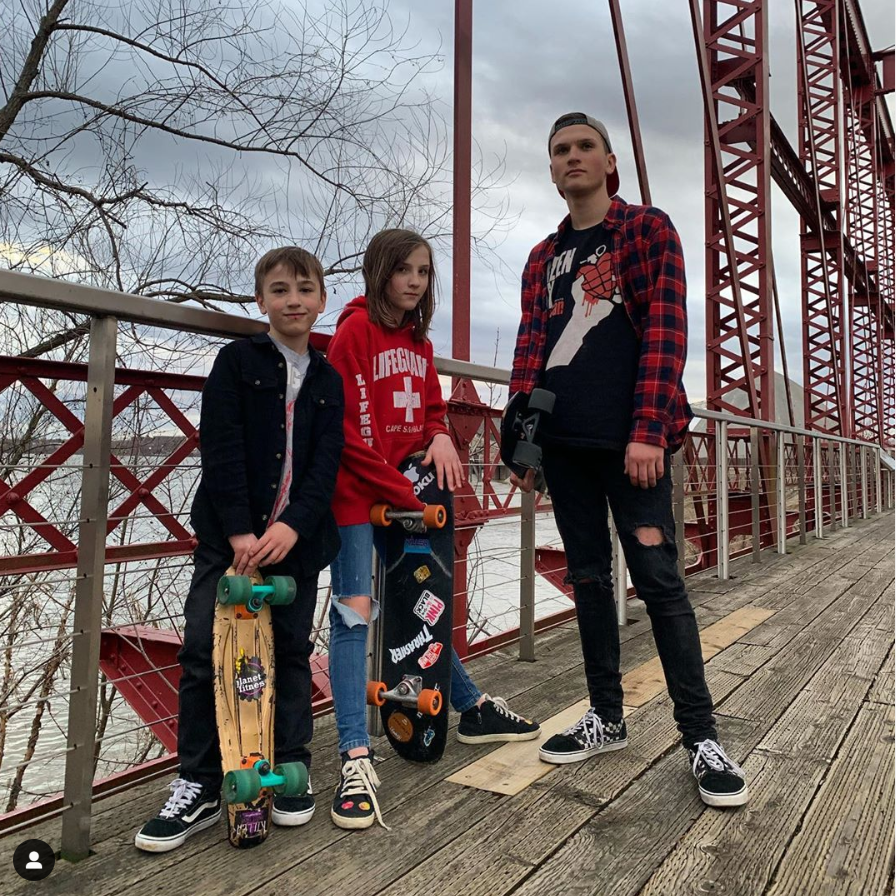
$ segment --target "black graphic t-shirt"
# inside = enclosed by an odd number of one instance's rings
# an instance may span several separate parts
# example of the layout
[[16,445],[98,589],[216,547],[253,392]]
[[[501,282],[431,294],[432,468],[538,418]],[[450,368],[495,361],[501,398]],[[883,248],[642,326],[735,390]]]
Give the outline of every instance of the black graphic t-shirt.
[[557,246],[554,258],[547,265],[547,289],[548,315],[543,386],[556,394],[556,404],[543,433],[547,440],[566,444],[623,450],[627,444],[632,423],[634,392],[640,353],[640,344],[627,313],[615,278],[610,235],[602,224],[580,231],[569,228]]

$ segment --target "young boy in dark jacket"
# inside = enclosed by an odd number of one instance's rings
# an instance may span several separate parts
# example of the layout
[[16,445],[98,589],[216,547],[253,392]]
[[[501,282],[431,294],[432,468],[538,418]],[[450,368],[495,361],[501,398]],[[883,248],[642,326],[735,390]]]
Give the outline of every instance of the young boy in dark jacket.
[[[327,303],[322,268],[315,256],[295,246],[268,251],[255,266],[255,294],[260,310],[269,316],[270,332],[232,342],[220,350],[203,391],[200,424],[201,477],[190,515],[197,538],[192,584],[184,606],[185,624],[180,663],[178,752],[181,767],[164,808],[135,835],[136,847],[158,853],[178,848],[193,833],[213,825],[221,816],[222,766],[216,727],[212,659],[212,633],[218,580],[231,565],[240,576],[264,567],[264,574],[295,577],[298,592],[293,604],[271,607],[278,686],[275,714],[275,752],[278,762],[302,761],[310,767],[309,743],[312,737],[310,639],[319,572],[336,556],[340,539],[330,507],[343,443],[343,394],[340,376],[309,344],[310,330]],[[274,797],[273,823],[292,826],[308,823],[315,809],[311,788],[304,797]]]

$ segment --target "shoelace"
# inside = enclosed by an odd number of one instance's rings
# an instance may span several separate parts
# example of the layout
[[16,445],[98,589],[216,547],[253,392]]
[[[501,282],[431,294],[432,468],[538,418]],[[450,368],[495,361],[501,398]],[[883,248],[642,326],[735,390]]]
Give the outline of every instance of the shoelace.
[[486,693],[485,700],[492,702],[499,713],[514,721],[521,722],[528,722],[525,718],[514,712],[510,709],[505,699],[500,697],[492,697]]
[[368,795],[372,804],[377,821],[385,830],[392,830],[383,821],[381,813],[376,796],[376,787],[381,784],[370,760],[366,755],[355,759],[350,759],[343,765],[342,772],[344,779],[340,794],[340,798],[351,796]]
[[191,804],[202,791],[202,785],[178,777],[170,783],[169,787],[172,793],[165,805],[159,813],[159,817],[167,819],[178,815]]
[[720,772],[728,771],[743,777],[743,770],[727,756],[722,747],[717,742],[708,739],[697,743],[692,766],[692,770],[696,777],[698,764],[702,761],[712,770]]
[[586,747],[598,746],[606,740],[602,719],[590,708],[578,722],[565,730],[562,734],[572,736],[578,740],[584,738]]

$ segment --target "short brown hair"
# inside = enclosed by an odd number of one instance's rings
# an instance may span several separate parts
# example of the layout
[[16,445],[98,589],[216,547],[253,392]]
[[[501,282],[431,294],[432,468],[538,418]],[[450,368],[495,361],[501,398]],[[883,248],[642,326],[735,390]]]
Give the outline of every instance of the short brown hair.
[[428,250],[430,258],[430,270],[427,288],[418,304],[410,316],[413,323],[413,336],[419,340],[427,337],[436,305],[436,294],[435,271],[432,248],[426,239],[414,231],[403,229],[386,229],[375,235],[365,251],[362,267],[369,318],[372,322],[381,326],[388,326],[391,320],[387,290],[388,283],[397,268],[416,248],[423,246]]
[[297,246],[286,246],[273,249],[264,254],[256,264],[254,272],[255,296],[261,296],[265,277],[272,270],[281,264],[291,270],[294,276],[300,276],[310,279],[317,278],[320,284],[321,292],[325,291],[323,267],[315,255]]

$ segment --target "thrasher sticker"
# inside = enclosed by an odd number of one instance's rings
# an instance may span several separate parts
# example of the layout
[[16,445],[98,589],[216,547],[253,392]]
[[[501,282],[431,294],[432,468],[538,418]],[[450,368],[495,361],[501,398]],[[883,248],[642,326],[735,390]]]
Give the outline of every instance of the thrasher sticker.
[[416,637],[406,644],[397,648],[389,648],[390,657],[393,664],[397,663],[414,653],[414,652],[433,640],[428,628],[425,624],[421,631]]

